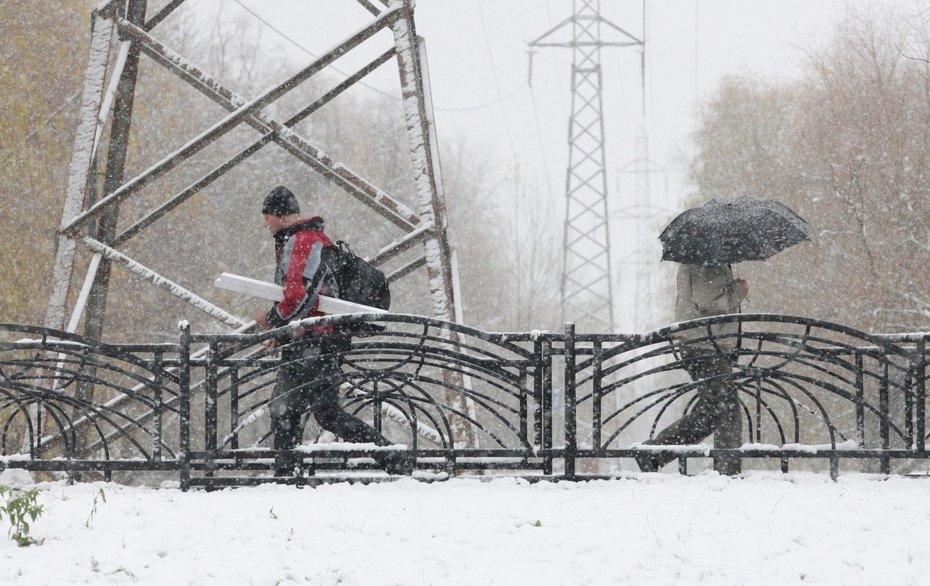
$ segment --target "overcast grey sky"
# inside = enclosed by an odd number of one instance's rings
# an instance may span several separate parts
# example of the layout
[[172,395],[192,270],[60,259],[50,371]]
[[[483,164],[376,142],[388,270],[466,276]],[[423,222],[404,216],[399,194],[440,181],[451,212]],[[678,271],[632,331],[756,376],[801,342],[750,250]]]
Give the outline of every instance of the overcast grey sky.
[[[477,144],[491,145],[502,161],[518,164],[554,196],[561,196],[567,153],[567,119],[570,107],[571,49],[540,49],[534,57],[532,89],[528,85],[528,42],[572,14],[571,0],[419,0],[416,13],[418,32],[427,42],[439,138],[465,135]],[[724,74],[752,73],[772,77],[790,77],[798,74],[803,62],[802,46],[825,42],[848,8],[886,4],[917,12],[910,0],[646,0],[601,0],[602,15],[646,42],[646,127],[652,159],[677,175],[673,162],[677,149],[687,149],[698,103],[712,94]],[[228,11],[248,9],[312,52],[321,52],[372,18],[355,0],[225,0]],[[604,108],[611,188],[616,189],[617,170],[633,158],[635,130],[643,124],[639,48],[611,48],[603,50]],[[396,71],[386,66],[370,84],[391,92]],[[268,29],[264,38],[280,42],[299,59],[309,59]],[[671,196],[676,201],[685,187],[677,176]],[[352,58],[337,63],[346,72]]]
[[[643,95],[639,48],[607,48],[601,53],[609,202],[615,265],[635,248],[633,221],[622,218],[622,211],[635,203],[633,176],[620,170],[635,158],[635,135],[643,127],[649,141],[649,157],[661,172],[651,176],[651,204],[674,213],[689,190],[683,163],[689,153],[699,104],[712,96],[723,75],[752,74],[775,79],[797,77],[804,64],[803,48],[824,44],[849,9],[888,6],[916,14],[920,4],[908,0],[601,0],[601,15],[646,42],[645,91]],[[418,0],[416,15],[418,33],[426,39],[439,142],[466,137],[476,148],[490,148],[505,167],[518,170],[537,199],[563,213],[570,89],[571,49],[540,48],[533,59],[532,86],[528,84],[528,43],[573,13],[571,0]],[[252,13],[265,21],[264,39],[281,46],[299,60],[310,60],[291,41],[318,55],[372,18],[355,0],[222,0],[228,12]],[[369,86],[396,93],[396,68],[386,66],[370,79]],[[336,67],[350,72],[378,53],[373,47],[339,60]],[[627,283],[629,269],[618,264],[614,281]],[[645,253],[658,259],[658,243],[651,242],[655,249]],[[391,41],[385,34],[380,51]]]

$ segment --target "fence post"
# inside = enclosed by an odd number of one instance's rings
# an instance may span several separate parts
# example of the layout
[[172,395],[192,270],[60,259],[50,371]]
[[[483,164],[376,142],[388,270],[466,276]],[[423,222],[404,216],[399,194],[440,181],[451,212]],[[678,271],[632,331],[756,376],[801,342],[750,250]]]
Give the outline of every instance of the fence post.
[[543,469],[544,475],[553,475],[553,458],[551,453],[553,441],[552,423],[553,419],[552,409],[553,405],[552,364],[552,353],[551,340],[546,338],[540,346],[540,354],[542,373],[542,385],[540,393],[540,404],[541,408],[540,425],[541,448],[546,451]]
[[[879,427],[881,442],[881,448],[884,452],[890,449],[890,428],[889,421],[890,415],[889,392],[889,373],[888,362],[884,361],[882,367],[882,374],[879,384],[879,410],[880,414]],[[883,474],[890,474],[890,458],[887,456],[882,456],[880,462],[880,472]]]
[[593,448],[599,452],[602,448],[601,444],[602,440],[602,359],[602,340],[599,339],[594,342],[593,348],[592,367],[592,438]]
[[215,465],[214,457],[217,451],[218,421],[218,385],[217,344],[215,340],[211,340],[208,347],[206,357],[207,363],[205,377],[205,388],[204,439],[205,449],[208,454],[207,458],[207,476],[212,476]]
[[154,461],[159,462],[162,460],[162,445],[164,441],[162,425],[163,426],[164,399],[162,391],[163,379],[163,365],[164,357],[161,351],[154,353],[153,362],[153,438],[152,457]]
[[856,425],[857,443],[859,448],[865,448],[865,419],[864,372],[864,360],[862,352],[857,350],[855,354],[856,406]]
[[190,382],[191,378],[190,325],[186,320],[182,320],[179,325],[180,334],[179,375],[179,449],[178,456],[180,467],[180,488],[186,491],[190,484]]
[[916,448],[918,453],[923,453],[925,449],[926,423],[926,339],[922,337],[917,343],[917,351],[918,355],[917,359],[915,376],[916,428],[915,432],[916,440]]
[[564,414],[565,451],[564,456],[564,474],[567,479],[574,479],[577,452],[576,435],[577,421],[576,416],[575,328],[574,323],[565,323],[564,358],[565,365],[564,378],[564,401],[565,405]]

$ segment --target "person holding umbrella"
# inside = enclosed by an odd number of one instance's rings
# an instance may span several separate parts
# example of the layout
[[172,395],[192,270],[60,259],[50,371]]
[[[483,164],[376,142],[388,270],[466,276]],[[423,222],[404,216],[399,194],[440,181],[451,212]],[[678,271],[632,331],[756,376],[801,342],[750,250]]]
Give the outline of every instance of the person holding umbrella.
[[[734,278],[731,264],[753,260],[765,260],[780,251],[808,239],[806,222],[787,207],[777,202],[746,197],[724,200],[711,200],[703,205],[686,211],[673,220],[660,236],[663,246],[663,259],[681,263],[677,277],[676,322],[681,322],[739,312],[742,301],[748,297],[749,287],[745,280]],[[735,360],[734,351],[739,341],[739,322],[731,322],[696,328],[683,327],[677,336],[681,365],[697,384],[698,398],[683,416],[643,445],[689,445],[699,443],[713,433],[715,449],[736,449],[742,445],[741,405],[737,389],[729,379]],[[654,472],[674,459],[674,455],[659,455],[645,451],[635,459],[643,472]],[[715,457],[714,468],[720,474],[735,475],[741,472],[741,459],[737,457]]]
[[[715,448],[738,448],[742,444],[739,400],[735,386],[726,382],[704,382],[698,389],[699,397],[690,411],[662,431],[654,438],[642,443],[646,445],[687,445],[696,444],[715,432]],[[681,264],[677,276],[676,323],[700,318],[739,312],[741,302],[748,296],[749,288],[745,279],[735,279],[730,266],[700,266]],[[738,322],[712,325],[709,334],[706,328],[685,328],[677,337],[680,342],[680,362],[693,381],[710,381],[724,377],[732,372],[730,353],[735,349],[738,331]],[[675,458],[673,455],[659,456],[647,452],[636,459],[640,469],[645,472],[654,472]],[[715,460],[715,470],[722,474],[738,474],[740,470],[739,458],[734,461],[719,459]]]

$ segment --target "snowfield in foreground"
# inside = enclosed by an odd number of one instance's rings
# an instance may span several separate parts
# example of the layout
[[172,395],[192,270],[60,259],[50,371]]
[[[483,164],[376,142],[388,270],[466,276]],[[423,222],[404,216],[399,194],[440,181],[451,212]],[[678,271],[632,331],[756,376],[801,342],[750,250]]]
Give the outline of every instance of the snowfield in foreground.
[[256,584],[452,585],[457,584],[722,584],[930,584],[930,480],[845,474],[834,484],[827,475],[755,473],[734,480],[708,473],[690,478],[669,474],[636,474],[620,480],[579,483],[529,483],[511,478],[484,482],[469,478],[427,485],[410,480],[366,486],[345,484],[301,489],[274,486],[207,492],[133,488],[101,483],[70,486],[48,483],[38,485],[45,514],[33,526],[32,536],[46,540],[43,545],[21,548],[7,540],[0,541],[0,584]]

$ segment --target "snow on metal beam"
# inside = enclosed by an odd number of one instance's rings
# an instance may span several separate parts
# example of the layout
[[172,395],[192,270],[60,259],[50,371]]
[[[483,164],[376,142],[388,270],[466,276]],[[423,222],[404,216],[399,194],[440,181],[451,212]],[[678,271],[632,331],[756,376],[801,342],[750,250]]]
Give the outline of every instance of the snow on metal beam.
[[[434,228],[424,244],[427,273],[433,317],[448,322],[453,321],[453,291],[450,248],[447,242],[445,204],[439,162],[429,83],[426,67],[425,43],[417,37],[414,19],[414,4],[412,0],[399,0],[390,6],[402,8],[402,17],[391,26],[394,35],[408,138],[412,161],[414,180],[421,216],[431,220]],[[454,417],[451,421],[453,441],[456,447],[477,447],[477,436],[474,424],[461,417]],[[446,400],[454,413],[467,413],[467,406],[458,393],[446,392]],[[443,378],[450,388],[462,385],[462,374],[443,369]],[[449,329],[443,329],[440,334],[453,346],[459,341]]]
[[95,134],[92,159],[96,156],[100,141],[112,104],[121,77],[127,60],[131,43],[130,41],[125,41],[121,43],[118,55],[103,102],[98,115],[98,123]]
[[[245,122],[262,133],[275,132],[273,140],[300,160],[393,223],[408,232],[414,230],[420,222],[420,218],[403,204],[375,186],[344,165],[333,160],[308,140],[291,130],[279,129],[292,125],[290,120],[282,124],[260,112],[247,118]],[[196,89],[226,109],[232,111],[246,103],[245,99],[224,86],[179,54],[137,27],[125,21],[119,21],[120,32],[130,35],[140,42],[143,52]],[[294,125],[306,115],[306,109],[292,118]]]
[[[394,22],[393,29],[397,51],[402,95],[413,169],[414,180],[421,216],[433,219],[433,225],[443,230],[442,216],[435,204],[436,187],[432,156],[429,141],[431,137],[428,130],[423,97],[424,88],[421,77],[412,18],[412,7],[407,1],[403,3],[404,17]],[[425,243],[428,275],[433,317],[446,321],[451,321],[449,276],[443,271],[442,252],[438,239],[434,233]]]
[[389,260],[423,242],[432,236],[433,225],[429,223],[406,235],[402,238],[384,247],[367,261],[374,266],[379,266]]
[[102,253],[95,253],[90,262],[83,286],[76,302],[71,318],[65,332],[71,333],[75,333],[79,322],[84,310],[93,283],[102,258]]
[[118,9],[121,4],[122,4],[121,0],[102,0],[99,2],[95,11],[98,16],[109,16],[110,13]]
[[[180,148],[163,159],[98,202],[62,228],[62,232],[72,232],[84,225],[107,208],[123,201],[136,191],[174,168],[207,146],[233,129],[248,118],[253,117],[261,109],[279,98],[326,67],[352,48],[360,44],[385,27],[390,25],[399,13],[398,9],[387,11],[381,16],[355,33],[343,42],[328,51],[283,83],[268,89],[249,102],[242,105]],[[294,134],[281,123],[269,124],[281,137]],[[130,23],[120,19],[121,29]],[[339,169],[336,165],[334,170],[338,173]],[[140,32],[144,33],[140,28],[134,27]]]
[[359,4],[360,4],[373,15],[376,16],[380,15],[382,11],[367,0],[357,0]]
[[180,285],[166,278],[116,250],[90,237],[84,237],[82,241],[90,249],[95,252],[100,253],[106,258],[121,264],[133,272],[173,295],[187,302],[195,308],[232,327],[241,328],[247,323],[202,298]]
[[[93,32],[88,67],[85,77],[79,123],[76,133],[64,209],[62,215],[62,226],[66,225],[79,215],[84,201],[93,158],[94,140],[103,93],[113,25],[108,19],[97,19]],[[60,330],[64,324],[64,313],[71,282],[76,244],[72,238],[65,236],[58,241],[53,276],[53,285],[46,311],[45,326]]]
[[[220,165],[122,232],[112,243],[113,247],[117,248],[156,221],[184,202],[269,143],[277,136],[275,132],[269,132],[260,139],[247,147],[225,162]],[[315,101],[309,106],[285,122],[285,126],[291,127],[339,95],[349,87],[382,64],[393,55],[395,49],[391,48],[380,57]]]

